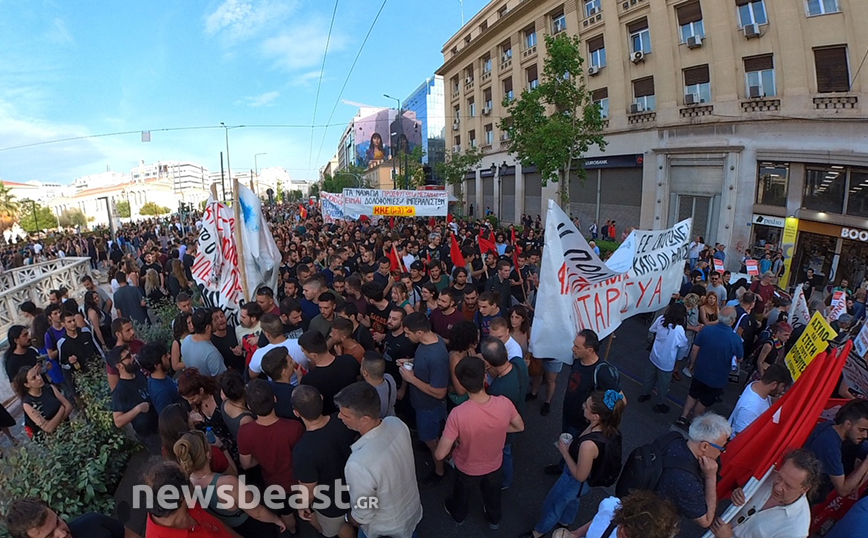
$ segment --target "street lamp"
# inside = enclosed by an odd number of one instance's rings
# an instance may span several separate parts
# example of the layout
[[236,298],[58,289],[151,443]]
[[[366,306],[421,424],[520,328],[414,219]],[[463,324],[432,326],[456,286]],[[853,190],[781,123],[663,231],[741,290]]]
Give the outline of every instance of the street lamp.
[[108,196],[103,196],[98,198],[98,200],[105,200],[108,219],[110,230],[110,234],[114,242],[116,240],[116,236],[114,224],[112,217],[111,212],[110,200]]
[[361,189],[364,185],[364,179],[358,174],[350,172],[344,171],[338,171],[334,174],[335,176],[342,175],[347,175],[355,178],[357,182],[357,187]]
[[38,217],[37,212],[36,205],[35,201],[31,199],[29,201],[31,205],[31,209],[34,217],[35,226],[37,235],[40,230],[38,222]]
[[[224,122],[220,122],[220,126],[224,128],[225,134],[226,156],[227,170],[227,174],[231,183],[231,170],[229,150],[229,145],[228,130],[237,128],[244,127],[244,125],[231,126],[232,127],[226,126]],[[224,188],[224,199],[225,197],[225,186]]]

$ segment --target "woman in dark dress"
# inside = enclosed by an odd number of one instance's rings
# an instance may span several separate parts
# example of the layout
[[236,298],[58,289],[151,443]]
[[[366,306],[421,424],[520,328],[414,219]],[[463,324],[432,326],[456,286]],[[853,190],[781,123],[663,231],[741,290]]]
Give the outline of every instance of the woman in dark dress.
[[25,415],[25,427],[29,436],[33,438],[42,437],[38,434],[51,434],[69,416],[73,408],[71,404],[55,386],[46,386],[38,365],[31,368],[24,366],[16,375],[13,381],[13,388],[22,400],[22,405]]

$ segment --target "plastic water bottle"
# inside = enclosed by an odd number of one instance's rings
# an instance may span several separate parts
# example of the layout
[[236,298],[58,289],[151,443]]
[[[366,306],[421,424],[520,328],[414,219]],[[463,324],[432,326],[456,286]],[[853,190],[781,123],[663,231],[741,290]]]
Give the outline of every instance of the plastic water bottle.
[[215,444],[216,442],[216,437],[212,429],[212,427],[207,427],[205,432],[206,436],[206,438],[210,444]]

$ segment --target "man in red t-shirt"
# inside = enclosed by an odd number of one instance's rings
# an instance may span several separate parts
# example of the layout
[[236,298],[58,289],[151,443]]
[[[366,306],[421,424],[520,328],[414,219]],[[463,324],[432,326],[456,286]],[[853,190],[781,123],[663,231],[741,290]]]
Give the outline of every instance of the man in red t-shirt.
[[[486,516],[491,530],[498,529],[501,516],[501,471],[504,445],[507,433],[523,431],[524,424],[514,405],[508,398],[501,396],[489,396],[484,389],[485,364],[481,358],[471,356],[463,359],[456,365],[455,374],[458,381],[468,392],[469,400],[452,410],[447,419],[445,428],[434,455],[438,461],[443,461],[452,451],[456,469],[452,497],[445,500],[445,508],[457,524],[461,524],[467,517],[469,490],[478,484],[481,489]],[[453,450],[456,441],[461,441]]]
[[[238,430],[237,441],[241,465],[245,470],[260,464],[264,486],[280,486],[287,496],[291,495],[291,487],[297,483],[293,473],[292,451],[305,431],[300,421],[284,419],[277,416],[274,409],[275,399],[272,387],[268,382],[262,379],[252,379],[248,385],[246,396],[248,408],[257,416],[256,420],[242,425]],[[293,509],[288,502],[282,509],[274,509],[280,516],[290,533],[295,534],[296,526]]]
[[755,310],[761,313],[765,313],[765,305],[771,298],[774,294],[775,290],[775,285],[773,284],[774,272],[768,271],[761,275],[760,280],[753,283],[750,288],[751,291],[757,294],[758,300]]
[[464,320],[464,315],[457,310],[457,302],[455,296],[458,292],[451,289],[446,289],[442,291],[437,300],[437,309],[432,311],[430,315],[430,319],[432,331],[439,335],[448,343],[448,338],[452,328],[456,324]]

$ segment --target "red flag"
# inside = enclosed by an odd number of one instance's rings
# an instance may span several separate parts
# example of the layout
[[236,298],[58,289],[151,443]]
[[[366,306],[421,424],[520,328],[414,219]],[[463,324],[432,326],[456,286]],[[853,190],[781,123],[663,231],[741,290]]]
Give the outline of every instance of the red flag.
[[307,209],[301,204],[299,204],[300,215],[302,219],[306,219],[308,215]]
[[451,236],[450,259],[451,258],[453,264],[457,267],[464,267],[466,263],[456,238],[453,233]]
[[447,216],[447,225],[452,223],[451,222],[453,221],[453,217],[451,213],[448,213]]
[[436,226],[436,220],[433,216],[429,218],[429,227],[431,227],[432,228]]
[[393,242],[392,248],[388,255],[390,262],[390,270],[394,272],[403,272],[403,265],[399,256],[398,255],[396,247]]
[[394,229],[395,227],[395,219],[394,217],[390,217],[389,221],[390,229]]
[[482,231],[481,230],[478,239],[480,250],[483,255],[492,250],[497,256],[497,248],[495,243],[489,239],[483,237]]
[[761,479],[771,466],[781,461],[786,451],[803,445],[816,425],[817,419],[829,398],[841,375],[844,365],[852,347],[851,341],[842,349],[827,351],[816,357],[789,390],[771,407],[727,445],[727,449],[721,457],[721,476],[717,486],[718,498],[727,498],[736,487],[745,485],[752,477]]
[[520,254],[522,252],[516,240],[515,228],[514,230],[514,227],[511,231],[511,240],[514,250],[516,254]]

